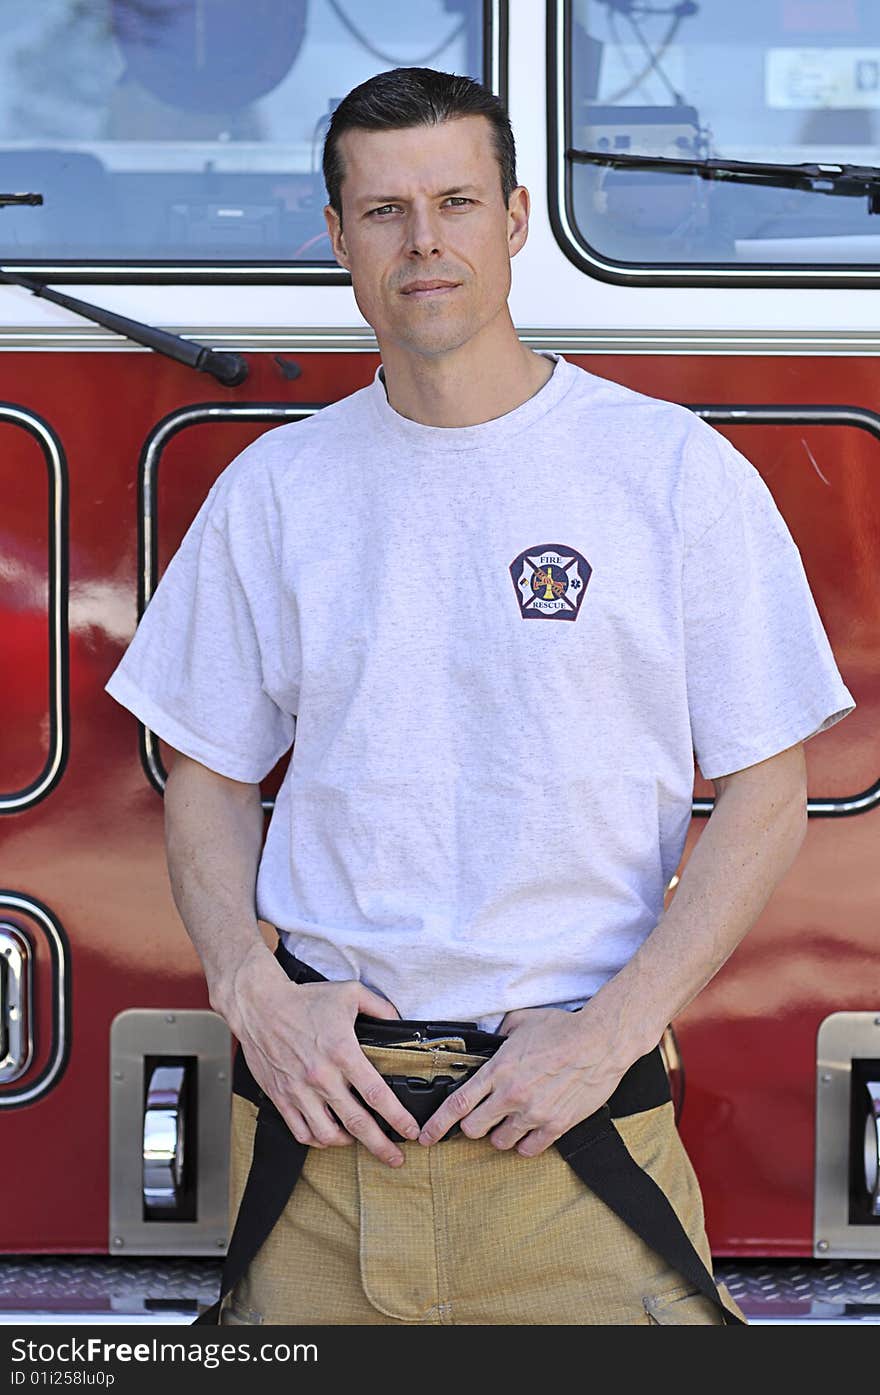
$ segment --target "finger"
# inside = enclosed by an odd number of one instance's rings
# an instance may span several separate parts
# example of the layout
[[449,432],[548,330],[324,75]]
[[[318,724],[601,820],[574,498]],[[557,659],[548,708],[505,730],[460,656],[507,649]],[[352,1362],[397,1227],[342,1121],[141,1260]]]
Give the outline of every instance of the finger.
[[361,984],[358,983],[357,1010],[367,1015],[388,1020],[397,1020],[401,1016],[391,1002]]
[[307,1146],[315,1146],[316,1141],[301,1112],[292,1106],[287,1106],[281,1113],[291,1132],[298,1142]]
[[307,1123],[317,1140],[317,1147],[349,1146],[355,1141],[360,1141],[383,1162],[398,1166],[404,1161],[404,1154],[382,1131],[376,1123],[354,1098],[343,1079],[338,1077],[334,1084],[325,1085],[313,1091],[300,1103]]
[[[483,1138],[498,1126],[504,1130],[502,1146],[510,1147],[527,1133],[534,1125],[526,1123],[514,1110],[513,1105],[503,1103],[500,1095],[496,1092],[489,1096],[478,1109],[474,1110],[462,1123],[462,1131],[470,1138]],[[496,1142],[497,1132],[492,1135],[492,1141]]]
[[346,1089],[342,1095],[333,1098],[332,1105],[333,1111],[342,1124],[350,1140],[357,1141],[379,1160],[391,1166],[400,1166],[405,1159],[402,1150],[390,1139],[383,1132],[376,1120],[363,1108],[361,1103],[351,1091]]
[[[463,1084],[453,1091],[439,1108],[426,1122],[419,1135],[418,1142],[427,1146],[440,1140],[455,1123],[461,1123],[492,1091],[492,1076],[483,1066]],[[497,1116],[493,1122],[497,1122],[501,1116]]]
[[324,1107],[327,1116],[331,1121],[339,1130],[339,1136],[336,1142],[332,1142],[327,1146],[351,1146],[356,1140],[354,1136],[346,1129],[342,1120],[329,1102],[325,1102]]
[[[489,1134],[489,1140],[494,1147],[500,1150],[510,1150],[525,1138],[530,1136],[531,1126],[525,1123],[517,1115],[513,1114],[503,1119]],[[489,1131],[484,1129],[484,1133]]]
[[377,1111],[398,1133],[414,1141],[419,1135],[419,1126],[416,1120],[395,1095],[388,1084],[363,1053],[359,1052],[358,1056],[346,1073],[350,1084],[360,1097],[360,1101],[354,1096],[350,1096],[350,1103],[354,1108],[356,1120],[360,1115],[381,1134],[381,1130],[363,1106],[364,1104]]
[[510,1010],[503,1018],[497,1029],[499,1035],[507,1036],[512,1029],[522,1024],[523,1019],[522,1014],[522,1010]]
[[258,1080],[261,1093],[277,1111],[297,1141],[307,1146],[322,1146],[307,1122],[302,1112],[289,1097],[283,1084],[277,1080],[271,1082],[272,1088],[268,1089]]
[[538,1156],[552,1146],[565,1130],[558,1131],[551,1126],[545,1125],[538,1129],[534,1129],[523,1137],[515,1149],[521,1156],[528,1157]]
[[349,1143],[350,1139],[338,1120],[329,1111],[323,1098],[313,1090],[301,1092],[298,1103],[301,1113],[313,1139],[312,1146],[322,1147],[339,1146]]

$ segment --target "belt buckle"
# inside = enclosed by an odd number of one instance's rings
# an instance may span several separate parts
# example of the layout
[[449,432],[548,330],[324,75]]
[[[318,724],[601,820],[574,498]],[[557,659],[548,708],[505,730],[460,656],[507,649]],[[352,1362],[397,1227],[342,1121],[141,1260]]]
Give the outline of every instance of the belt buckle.
[[[422,1127],[437,1110],[446,1098],[473,1073],[472,1069],[457,1078],[444,1074],[429,1080],[418,1077],[396,1074],[383,1074],[383,1078],[401,1103]],[[385,1134],[394,1142],[408,1141],[376,1111],[370,1107],[369,1111],[377,1121]],[[461,1132],[459,1124],[455,1122],[443,1137],[447,1138]]]

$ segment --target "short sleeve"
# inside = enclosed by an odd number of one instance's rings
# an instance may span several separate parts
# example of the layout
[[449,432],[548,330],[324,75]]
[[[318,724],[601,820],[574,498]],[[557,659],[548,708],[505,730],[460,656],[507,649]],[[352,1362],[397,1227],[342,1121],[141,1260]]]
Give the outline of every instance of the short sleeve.
[[215,490],[211,490],[157,586],[125,654],[104,689],[171,746],[221,774],[243,782],[258,783],[292,745],[296,716],[284,710],[266,691],[259,624],[261,609],[273,610],[273,598],[255,595],[253,583],[245,581],[226,533],[216,520]]
[[731,465],[731,495],[719,516],[685,550],[682,575],[687,691],[694,752],[703,777],[710,780],[758,763],[831,727],[855,709],[855,702],[840,675],[793,538],[759,472],[722,440],[721,447]]

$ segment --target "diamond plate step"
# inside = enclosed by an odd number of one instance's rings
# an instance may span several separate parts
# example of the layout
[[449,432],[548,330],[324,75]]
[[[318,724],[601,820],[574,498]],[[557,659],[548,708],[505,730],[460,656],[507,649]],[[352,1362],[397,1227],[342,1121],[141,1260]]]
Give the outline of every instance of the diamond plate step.
[[[221,1265],[217,1260],[100,1256],[0,1256],[0,1323],[65,1322],[97,1323],[128,1322],[188,1323],[217,1297]],[[751,1322],[781,1324],[800,1322],[880,1322],[880,1262],[807,1260],[717,1260],[715,1269]]]

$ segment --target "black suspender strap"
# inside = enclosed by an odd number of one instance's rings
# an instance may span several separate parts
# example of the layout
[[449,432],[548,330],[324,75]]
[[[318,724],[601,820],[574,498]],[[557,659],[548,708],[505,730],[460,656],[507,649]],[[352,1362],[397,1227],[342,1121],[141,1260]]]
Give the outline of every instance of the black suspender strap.
[[[258,1085],[248,1066],[240,1043],[234,1053],[232,1087],[234,1092],[258,1106],[252,1161],[221,1272],[220,1291],[216,1301],[189,1325],[219,1325],[222,1301],[244,1274],[283,1212],[304,1165],[308,1147],[295,1139],[274,1104]],[[325,981],[324,976],[289,953],[280,938],[274,954],[289,977],[296,983]]]
[[[726,1324],[739,1325],[742,1320],[723,1304],[713,1279],[693,1245],[665,1194],[629,1153],[607,1106],[572,1128],[554,1144],[581,1181],[677,1272],[720,1309]],[[308,1149],[293,1137],[273,1103],[264,1097],[257,1118],[252,1163],[221,1274],[220,1293],[216,1302],[196,1318],[192,1325],[218,1325],[222,1301],[243,1275],[282,1214],[300,1174]]]
[[218,1301],[198,1316],[191,1325],[218,1325],[222,1300],[241,1278],[282,1214],[301,1172],[309,1147],[297,1141],[272,1102],[265,1098],[259,1109],[254,1140],[253,1159],[222,1269]]
[[714,1280],[696,1250],[664,1192],[631,1155],[615,1126],[608,1105],[576,1125],[556,1141],[556,1148],[578,1177],[589,1188],[652,1249],[698,1291],[720,1309],[726,1325],[743,1325],[742,1320],[723,1303]]
[[[723,1303],[714,1280],[698,1254],[664,1192],[631,1156],[612,1119],[660,1105],[669,1099],[668,1081],[658,1047],[635,1063],[605,1106],[557,1139],[555,1146],[582,1182],[693,1287],[719,1308],[726,1324],[741,1325],[742,1320]],[[273,1102],[259,1088],[248,1067],[239,1044],[234,1059],[233,1090],[259,1106],[250,1169],[221,1274],[219,1298],[190,1325],[218,1325],[223,1300],[242,1277],[283,1212],[303,1167],[309,1147],[296,1141]],[[324,977],[288,953],[280,943],[275,955],[294,982],[319,981]]]

